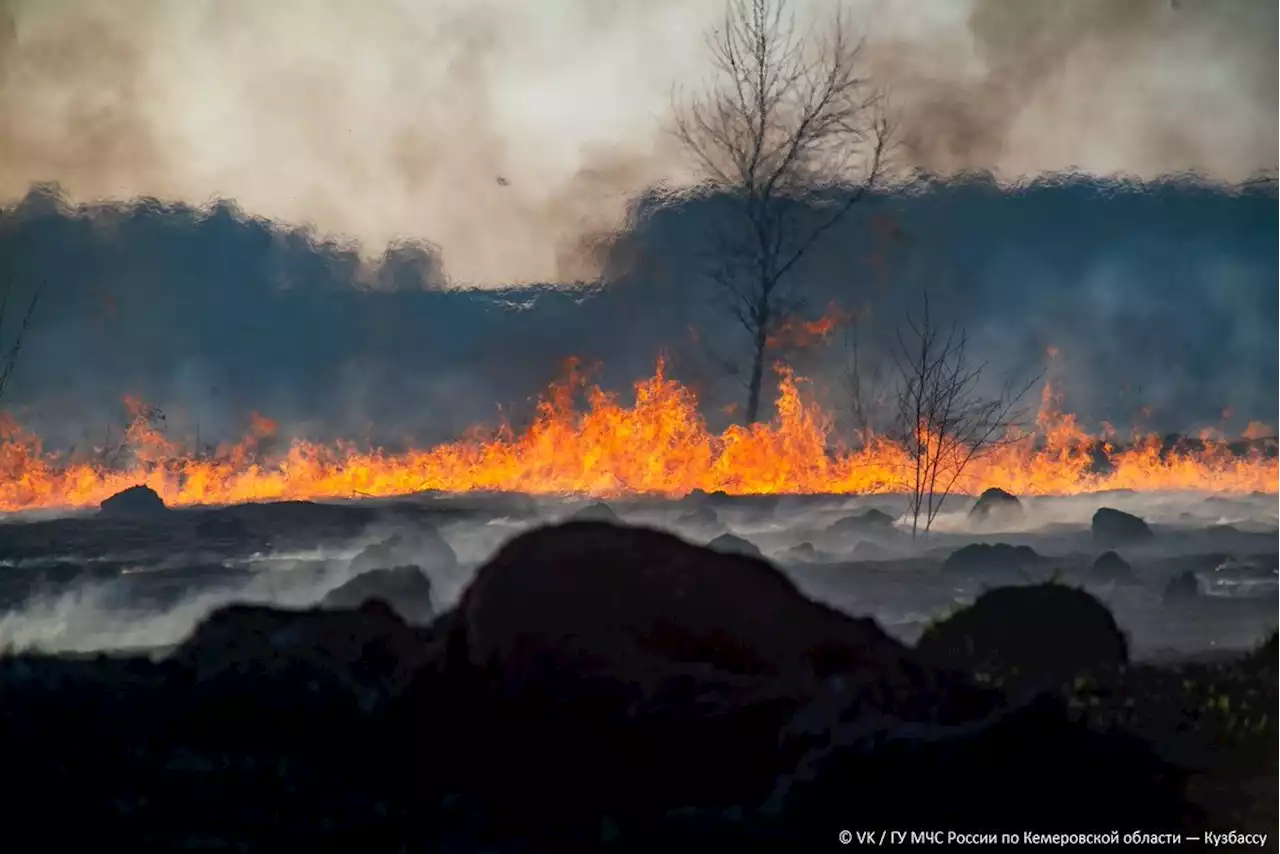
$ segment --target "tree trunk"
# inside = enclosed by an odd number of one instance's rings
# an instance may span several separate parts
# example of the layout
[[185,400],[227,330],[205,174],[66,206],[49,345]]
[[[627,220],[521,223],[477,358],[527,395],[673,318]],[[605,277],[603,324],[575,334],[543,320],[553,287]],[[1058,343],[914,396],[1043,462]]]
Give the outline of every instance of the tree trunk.
[[748,398],[745,419],[747,425],[755,424],[758,420],[764,365],[768,343],[767,331],[770,321],[767,300],[757,310],[758,321],[752,356],[752,366],[748,390]]

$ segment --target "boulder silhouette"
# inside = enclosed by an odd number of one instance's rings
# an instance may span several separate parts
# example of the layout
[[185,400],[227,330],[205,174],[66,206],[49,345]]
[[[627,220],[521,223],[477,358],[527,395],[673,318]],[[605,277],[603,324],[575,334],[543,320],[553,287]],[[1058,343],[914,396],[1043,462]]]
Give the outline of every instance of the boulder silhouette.
[[969,512],[969,518],[975,522],[988,523],[1016,522],[1024,517],[1024,510],[1017,497],[1000,488],[992,487],[982,493]]
[[430,633],[408,626],[386,602],[375,600],[363,603],[358,609],[333,611],[318,608],[294,610],[247,604],[228,605],[211,612],[169,656],[168,660],[190,670],[200,682],[235,679],[248,673],[260,678],[299,681],[320,679],[321,683],[346,690],[359,702],[370,703],[408,684],[414,672],[430,653]]
[[417,566],[407,565],[385,569],[369,570],[351,579],[327,593],[320,602],[323,607],[352,609],[358,608],[370,600],[381,600],[389,604],[396,613],[409,624],[426,625],[434,618],[435,614],[431,596],[431,584],[427,575]]
[[1094,544],[1103,549],[1110,549],[1143,542],[1153,538],[1153,532],[1141,518],[1112,508],[1103,507],[1097,510],[1092,518],[1091,528]]
[[603,502],[596,502],[578,509],[569,516],[565,521],[589,521],[621,524],[621,519],[610,505]]
[[143,485],[137,485],[118,492],[101,502],[99,515],[103,517],[126,519],[133,519],[153,517],[167,513],[167,508],[160,496],[150,487]]
[[356,555],[350,563],[350,570],[357,575],[371,571],[409,565],[442,569],[450,569],[457,565],[457,555],[435,528],[427,525],[398,532],[380,542],[369,545]]
[[578,522],[535,529],[511,539],[482,567],[464,593],[458,607],[468,660],[477,667],[495,664],[508,675],[542,670],[553,662],[626,680],[653,664],[709,666],[726,673],[799,675],[802,682],[822,673],[895,665],[911,657],[910,650],[888,636],[873,620],[851,618],[804,596],[786,576],[764,560],[693,545],[665,532],[598,523]]
[[1036,567],[1040,560],[1039,555],[1029,546],[1014,546],[1004,543],[974,543],[962,547],[947,557],[942,566],[943,572],[1012,583],[1030,580],[1028,572]]
[[1163,600],[1167,603],[1195,600],[1201,596],[1201,583],[1196,573],[1190,569],[1176,575],[1167,582],[1163,592]]
[[1088,571],[1087,576],[1090,580],[1102,583],[1113,582],[1133,582],[1135,578],[1132,568],[1129,563],[1113,551],[1107,551],[1097,557]]
[[726,533],[716,537],[707,543],[707,548],[726,553],[743,555],[758,558],[763,558],[763,553],[755,544],[746,539],[730,533]]
[[900,708],[926,693],[927,673],[914,662],[914,653],[869,620],[852,618],[805,597],[784,574],[763,560],[696,546],[662,531],[576,521],[529,531],[508,542],[477,574],[451,617],[446,641],[449,683],[473,685],[466,713],[475,742],[454,747],[463,755],[449,766],[492,799],[518,807],[536,790],[538,799],[574,808],[600,803],[665,804],[663,810],[690,803],[738,805],[764,799],[782,767],[777,734],[796,709],[834,677],[848,681],[855,709]]
[[827,533],[839,537],[847,537],[872,533],[882,533],[894,531],[896,517],[876,508],[871,508],[860,514],[844,517],[834,522],[826,529]]
[[[679,525],[698,527],[714,527],[720,525],[721,521],[712,507],[701,505],[696,508],[683,514],[676,520]],[[606,519],[604,521],[612,521]]]
[[984,592],[971,605],[926,628],[915,648],[931,664],[1004,679],[1007,685],[1051,688],[1063,685],[1078,674],[1106,670],[1125,664],[1128,659],[1128,642],[1108,608],[1085,590],[1054,583],[1001,588]]

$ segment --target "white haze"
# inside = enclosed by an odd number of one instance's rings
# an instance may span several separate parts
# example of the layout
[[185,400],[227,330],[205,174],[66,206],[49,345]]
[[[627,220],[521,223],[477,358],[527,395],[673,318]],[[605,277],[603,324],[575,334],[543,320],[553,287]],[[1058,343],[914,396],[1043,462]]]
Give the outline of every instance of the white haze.
[[[665,129],[673,85],[699,86],[708,68],[702,33],[722,12],[717,0],[399,0],[366,4],[336,0],[0,0],[0,201],[20,197],[34,181],[58,181],[74,200],[152,196],[201,204],[212,197],[233,198],[248,212],[359,239],[375,255],[391,240],[425,240],[439,246],[451,281],[482,285],[574,280],[594,274],[593,241],[622,225],[627,198],[658,181],[683,182],[688,172]],[[1192,169],[1225,181],[1276,168],[1276,10],[1267,0],[1072,0],[851,0],[850,17],[867,36],[866,71],[890,93],[903,128],[897,168],[941,172],[987,168],[1009,178],[1068,168],[1149,177]],[[797,0],[801,26],[827,19],[836,0]]]

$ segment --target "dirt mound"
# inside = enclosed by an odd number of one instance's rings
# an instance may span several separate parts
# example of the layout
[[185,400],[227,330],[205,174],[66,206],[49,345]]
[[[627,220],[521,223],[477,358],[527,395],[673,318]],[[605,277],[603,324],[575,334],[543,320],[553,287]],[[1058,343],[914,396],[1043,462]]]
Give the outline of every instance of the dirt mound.
[[567,518],[565,522],[580,521],[605,522],[605,523],[622,524],[621,520],[614,509],[605,502],[596,502],[578,509]]
[[102,501],[100,505],[99,515],[103,517],[126,519],[149,518],[166,513],[168,509],[158,494],[148,486],[138,485],[124,490]]
[[844,517],[834,522],[826,528],[826,533],[835,537],[847,538],[872,533],[885,533],[893,531],[896,520],[894,516],[876,508],[871,508],[860,514]]
[[679,525],[706,528],[719,526],[722,522],[712,507],[701,505],[696,508],[679,516],[675,522]]
[[726,673],[808,675],[898,662],[910,653],[870,619],[853,619],[805,597],[783,573],[762,560],[695,546],[665,532],[597,523],[572,523],[532,530],[509,541],[478,573],[459,604],[469,661],[478,666],[493,664],[514,675],[552,661],[625,679],[638,661],[710,666]]
[[1032,580],[1028,572],[1038,567],[1040,556],[1029,546],[1014,546],[1004,543],[974,543],[960,548],[947,557],[942,566],[943,572],[974,577],[1002,583],[1016,583]]
[[1054,583],[1002,588],[983,593],[973,604],[926,628],[916,648],[929,663],[999,679],[1009,686],[1058,687],[1081,673],[1109,670],[1128,661],[1128,644],[1109,609],[1084,590]]
[[1165,603],[1169,604],[1196,599],[1201,596],[1201,583],[1196,573],[1190,569],[1176,575],[1167,582],[1163,592],[1163,599]]
[[430,634],[407,625],[385,602],[373,600],[354,610],[332,611],[320,609],[290,610],[238,603],[215,610],[196,626],[191,635],[168,656],[170,661],[190,670],[197,681],[210,682],[246,675],[271,678],[303,677],[333,684],[368,699],[407,684],[416,666],[427,658]]
[[384,540],[366,547],[351,560],[350,568],[353,573],[361,574],[374,570],[408,565],[444,569],[451,569],[457,566],[456,553],[433,526],[417,526],[412,529],[396,533]]
[[1086,575],[1089,580],[1101,583],[1115,582],[1120,583],[1130,583],[1136,580],[1131,565],[1114,551],[1107,551],[1096,558]]
[[985,524],[1015,522],[1021,520],[1025,514],[1022,506],[1017,497],[1002,489],[993,487],[983,492],[969,512],[970,521]]
[[1153,533],[1144,520],[1136,516],[1111,508],[1104,507],[1097,510],[1092,518],[1091,527],[1094,544],[1101,548],[1110,549],[1144,542],[1153,538]]
[[707,548],[723,553],[734,554],[763,559],[763,553],[755,544],[748,540],[731,533],[725,533],[714,538],[707,543]]
[[384,569],[371,570],[357,576],[328,592],[321,601],[322,606],[328,608],[357,609],[370,600],[380,600],[386,602],[407,623],[418,625],[428,625],[435,616],[432,600],[431,582],[426,574],[417,566],[407,565]]

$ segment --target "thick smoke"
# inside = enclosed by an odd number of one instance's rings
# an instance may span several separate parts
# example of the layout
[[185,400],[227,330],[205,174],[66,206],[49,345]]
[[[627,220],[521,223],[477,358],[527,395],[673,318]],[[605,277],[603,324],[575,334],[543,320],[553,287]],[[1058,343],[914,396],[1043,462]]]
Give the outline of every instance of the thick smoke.
[[[454,282],[495,285],[592,277],[596,258],[586,247],[621,224],[626,201],[659,179],[682,181],[684,166],[663,130],[673,83],[697,84],[706,68],[702,32],[720,13],[718,2],[655,0],[648,2],[457,0],[364,4],[335,2],[0,0],[0,198],[19,198],[33,182],[58,181],[74,199],[154,197],[200,203],[212,197],[232,198],[255,214],[355,237],[376,248],[407,235],[438,245],[446,274]],[[867,71],[890,91],[904,132],[897,165],[904,171],[990,170],[1006,178],[1075,166],[1095,174],[1121,172],[1147,177],[1189,170],[1232,181],[1276,166],[1276,5],[1266,0],[1080,0],[1068,4],[1046,0],[857,0],[851,17],[868,33]],[[797,4],[803,19],[822,20],[834,3],[810,0]]]
[[[349,248],[246,215],[227,204],[204,209],[154,203],[69,207],[47,186],[0,214],[0,256],[22,295],[42,280],[47,284],[4,404],[56,446],[97,447],[123,430],[122,396],[132,393],[163,409],[170,436],[209,443],[242,435],[252,409],[280,421],[283,434],[418,444],[455,438],[470,424],[497,421],[497,403],[518,424],[570,355],[602,363],[601,382],[615,390],[652,371],[656,355],[666,352],[670,371],[700,392],[708,415],[743,398],[743,388],[713,356],[743,364],[744,335],[700,274],[705,233],[716,215],[714,198],[642,211],[632,230],[603,256],[611,284],[601,289],[463,290],[437,287],[441,273],[429,248],[401,244],[372,265]],[[1051,374],[1065,394],[1064,404],[1094,428],[1101,420],[1168,431],[1218,424],[1223,408],[1233,411],[1225,426],[1238,434],[1252,418],[1274,425],[1277,408],[1277,203],[1273,187],[1237,193],[1189,181],[1127,186],[1081,178],[1008,189],[982,178],[924,186],[871,199],[797,271],[816,317],[831,302],[869,315],[861,326],[883,350],[894,325],[928,285],[940,315],[966,325],[993,373],[1037,371],[1053,347]],[[839,336],[795,366],[831,388],[837,409],[844,355]]]

